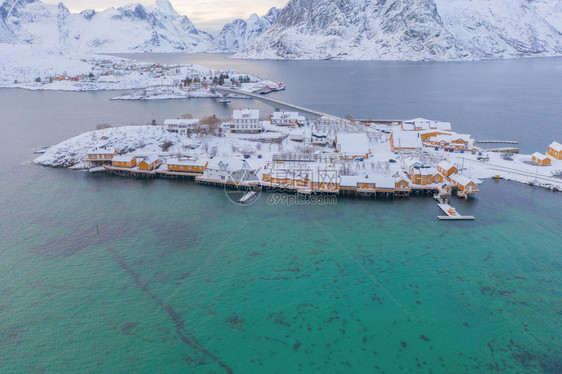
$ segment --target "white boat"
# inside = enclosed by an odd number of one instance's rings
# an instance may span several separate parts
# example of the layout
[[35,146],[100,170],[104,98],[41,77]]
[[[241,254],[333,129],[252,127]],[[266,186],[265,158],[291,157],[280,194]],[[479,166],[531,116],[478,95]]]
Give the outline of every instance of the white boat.
[[246,203],[252,201],[253,201],[253,199],[257,194],[257,192],[250,190],[237,202],[242,203]]

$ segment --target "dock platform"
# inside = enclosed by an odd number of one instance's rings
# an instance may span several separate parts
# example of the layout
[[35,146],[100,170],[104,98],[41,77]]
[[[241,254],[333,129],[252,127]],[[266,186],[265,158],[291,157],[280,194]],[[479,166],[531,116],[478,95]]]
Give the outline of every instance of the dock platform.
[[439,221],[440,220],[473,220],[476,218],[473,216],[463,216],[458,213],[454,207],[453,207],[448,204],[441,203],[437,206],[447,215],[445,216],[438,216]]

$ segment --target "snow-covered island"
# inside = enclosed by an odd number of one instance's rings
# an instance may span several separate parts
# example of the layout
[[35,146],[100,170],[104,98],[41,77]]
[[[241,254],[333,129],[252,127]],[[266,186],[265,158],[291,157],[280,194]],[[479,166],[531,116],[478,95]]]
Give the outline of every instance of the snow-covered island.
[[345,194],[387,196],[405,196],[416,194],[474,196],[480,191],[478,186],[485,178],[500,178],[542,187],[562,192],[562,145],[554,141],[543,152],[530,155],[486,151],[478,147],[470,135],[453,132],[451,123],[418,118],[405,121],[365,123],[331,118],[307,119],[295,112],[276,112],[268,116],[261,116],[258,110],[234,110],[232,120],[224,122],[213,116],[200,119],[191,118],[167,120],[151,126],[128,126],[104,128],[88,132],[51,147],[34,161],[38,165],[103,172],[140,177],[182,177],[193,178],[199,183],[259,189],[270,188],[304,194]]
[[189,98],[219,98],[223,95],[211,91],[212,87],[222,86],[248,92],[257,92],[264,89],[275,90],[279,87],[277,83],[248,74],[240,74],[233,70],[217,70],[198,65],[184,64],[168,64],[149,63],[110,56],[59,51],[31,45],[18,45],[0,44],[0,53],[3,57],[0,61],[0,88],[19,88],[34,90],[85,91],[110,90],[137,90],[113,99],[122,100],[135,100]]

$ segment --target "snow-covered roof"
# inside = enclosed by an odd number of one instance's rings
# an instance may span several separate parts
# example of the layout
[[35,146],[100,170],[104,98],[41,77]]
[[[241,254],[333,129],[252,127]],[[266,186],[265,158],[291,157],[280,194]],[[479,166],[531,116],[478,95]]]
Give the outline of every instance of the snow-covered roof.
[[460,140],[458,139],[468,142],[471,140],[471,136],[468,134],[461,134],[453,132],[451,134],[451,138],[454,140]]
[[89,150],[88,154],[93,154],[91,155],[98,154],[113,154],[115,153],[115,149],[95,149],[90,151]]
[[440,130],[451,131],[452,129],[451,123],[449,122],[443,122],[437,121],[439,122],[435,122],[435,128]]
[[131,162],[135,157],[136,156],[128,155],[117,155],[113,157],[112,161],[117,162]]
[[358,177],[356,176],[340,176],[340,187],[356,187]]
[[272,113],[272,120],[298,120],[299,118],[299,113],[297,112],[287,112],[277,111]]
[[164,125],[168,126],[171,125],[185,125],[189,126],[194,125],[199,123],[199,119],[165,119],[164,121]]
[[245,109],[243,110],[234,110],[233,113],[233,119],[259,119],[259,110],[255,109]]
[[369,180],[371,180],[374,182],[367,182],[370,183],[375,183],[376,188],[393,188],[395,187],[396,181],[394,178],[390,177],[376,175],[374,176],[369,177]]
[[414,174],[419,174],[423,176],[430,176],[438,174],[437,168],[424,166],[425,167],[415,167],[414,170]]
[[455,166],[445,160],[443,160],[436,166],[438,167],[445,170],[449,170]]
[[458,174],[454,174],[450,177],[452,181],[459,185],[461,185],[465,186],[471,182],[475,184],[476,184],[473,180],[463,175]]
[[228,171],[234,171],[244,169],[252,170],[249,164],[245,159],[239,158],[231,158],[227,159],[213,158],[208,163],[207,169],[221,169],[223,168]]
[[536,152],[532,154],[532,158],[533,157],[537,159],[543,159],[547,158],[547,156],[539,152]]
[[555,151],[559,152],[562,151],[562,144],[559,143],[555,141],[549,145],[549,148],[551,148]]
[[369,140],[366,133],[360,132],[362,133],[337,134],[337,145],[340,151],[344,155],[362,155],[370,153],[369,146]]
[[417,118],[409,120],[403,121],[402,127],[404,131],[421,130],[437,129],[440,130],[451,131],[452,127],[450,122],[446,122],[440,121],[430,120],[422,118]]
[[438,134],[440,135],[429,137],[428,140],[438,143],[439,143],[442,141],[444,141],[446,143],[451,143],[452,141],[453,140],[451,135],[446,135]]
[[415,124],[411,122],[408,122],[404,121],[402,125],[402,129],[405,131],[411,131],[415,130]]
[[207,162],[207,160],[203,159],[196,159],[198,160],[190,159],[186,159],[184,158],[180,159],[176,157],[174,158],[168,158],[167,160],[167,164],[170,165],[200,166],[204,166]]
[[420,161],[413,158],[410,161],[410,163],[408,169],[411,169],[412,167],[419,166],[419,167],[423,166],[423,163]]
[[311,174],[309,176],[311,182],[315,182],[334,183],[338,182],[338,175],[337,170],[333,169],[327,169],[323,170],[315,169],[317,170],[312,170]]
[[151,164],[159,160],[159,158],[155,155],[151,155],[147,157],[143,160],[143,161],[150,165]]
[[421,138],[419,137],[419,133],[415,132],[407,131],[393,130],[393,142],[395,148],[422,148]]

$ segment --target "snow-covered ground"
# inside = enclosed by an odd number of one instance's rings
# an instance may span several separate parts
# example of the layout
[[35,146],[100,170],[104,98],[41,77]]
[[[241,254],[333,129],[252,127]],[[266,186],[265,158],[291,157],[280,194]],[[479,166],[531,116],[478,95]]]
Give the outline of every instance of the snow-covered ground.
[[[225,82],[230,85],[232,78],[238,85],[242,79],[241,90],[251,91],[254,86],[265,85],[270,82],[248,74],[239,74],[232,70],[213,70],[203,66],[182,64],[170,65],[147,63],[110,56],[91,54],[81,54],[57,51],[39,46],[0,44],[0,87],[19,88],[34,90],[84,91],[109,90],[126,90],[133,89],[138,91],[116,98],[126,100],[140,100],[153,99],[217,97],[222,95],[211,92],[210,87],[214,86],[213,77],[228,76]],[[184,85],[182,81],[189,77],[194,81],[191,85]]]
[[[339,124],[326,131],[332,139],[337,132],[366,131],[372,155],[362,162],[341,160],[340,155],[332,147],[311,145],[309,141],[312,128],[293,129],[271,125],[266,125],[265,132],[258,134],[230,134],[223,125],[223,130],[212,135],[189,137],[167,132],[162,126],[129,126],[110,128],[88,132],[51,147],[34,161],[38,165],[82,169],[87,167],[85,160],[89,151],[102,148],[137,157],[156,155],[164,160],[168,157],[186,156],[198,159],[209,159],[213,157],[227,158],[248,156],[253,169],[262,170],[272,163],[273,155],[316,155],[316,159],[325,164],[329,163],[343,175],[371,175],[392,176],[407,171],[409,166],[417,161],[429,166],[436,166],[440,161],[445,160],[456,166],[462,174],[478,182],[498,175],[505,179],[555,190],[562,191],[562,179],[555,176],[562,173],[562,160],[552,160],[551,166],[537,166],[531,163],[531,155],[515,154],[512,161],[502,159],[499,153],[489,152],[482,155],[489,157],[489,162],[478,161],[478,153],[452,153],[425,147],[422,151],[392,152],[388,140],[388,134],[380,131],[385,126],[376,126],[363,128]],[[305,142],[293,142],[289,136],[291,132],[304,132]]]
[[[222,132],[222,136],[211,135],[199,137],[188,137],[167,131],[161,126],[124,126],[107,128],[88,132],[64,141],[50,148],[34,160],[34,164],[53,167],[65,167],[75,169],[83,169],[87,168],[86,160],[88,152],[97,149],[117,150],[118,154],[129,154],[136,157],[143,157],[154,155],[161,157],[175,157],[179,155],[197,158],[209,158],[213,156],[224,157],[240,157],[245,154],[254,156],[258,167],[270,160],[273,154],[280,151],[284,147],[274,143],[276,140],[285,138],[288,133],[288,129],[278,128],[279,132],[269,131],[259,134],[231,134],[227,132]],[[287,144],[287,150],[297,150],[299,143]],[[172,144],[166,149],[166,143]],[[257,155],[263,155],[258,160]]]

